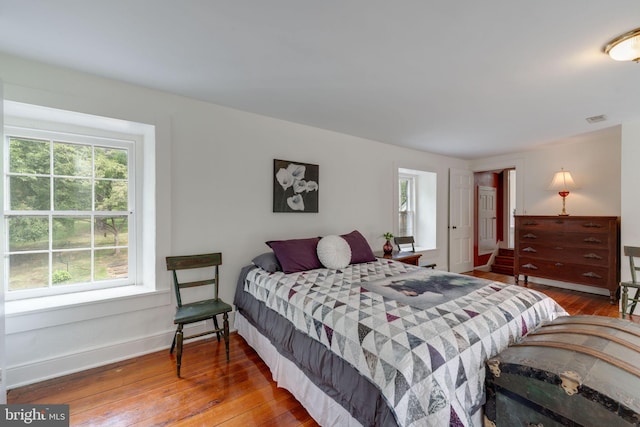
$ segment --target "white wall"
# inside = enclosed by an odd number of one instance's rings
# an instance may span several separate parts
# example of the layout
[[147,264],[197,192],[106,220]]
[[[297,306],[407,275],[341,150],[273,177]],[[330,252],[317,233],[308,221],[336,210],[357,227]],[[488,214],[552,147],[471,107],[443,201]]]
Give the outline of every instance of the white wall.
[[[151,124],[157,128],[157,256],[156,275],[160,292],[111,301],[76,306],[59,310],[41,310],[7,316],[7,382],[12,387],[169,347],[173,332],[172,317],[174,308],[169,296],[170,278],[164,267],[164,256],[221,250],[223,257],[221,298],[232,302],[238,272],[255,256],[267,250],[265,240],[306,237],[361,230],[375,251],[383,245],[382,233],[392,228],[397,215],[393,212],[394,164],[409,163],[438,172],[438,250],[429,261],[444,266],[447,261],[447,174],[449,168],[467,169],[467,161],[439,156],[233,110],[215,105],[7,56],[0,54],[0,77],[5,82],[5,99]],[[318,164],[320,168],[319,214],[272,213],[272,172],[274,158]]]
[[571,215],[594,215],[617,216],[621,214],[620,170],[621,162],[621,126],[615,126],[610,128],[557,141],[534,150],[476,160],[472,161],[471,165],[474,171],[493,170],[508,167],[516,167],[517,214],[534,215],[556,215],[562,210],[562,198],[555,192],[546,190],[555,173],[562,168],[570,171],[579,188],[572,191],[566,199],[566,210]]

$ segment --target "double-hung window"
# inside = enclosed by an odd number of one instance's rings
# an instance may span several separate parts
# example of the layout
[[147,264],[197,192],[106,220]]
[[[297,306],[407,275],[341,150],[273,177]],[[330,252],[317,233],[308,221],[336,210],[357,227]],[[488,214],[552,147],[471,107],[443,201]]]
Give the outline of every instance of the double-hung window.
[[437,235],[437,223],[436,219],[437,209],[437,174],[433,172],[414,169],[398,168],[398,188],[397,211],[398,215],[397,230],[397,236],[414,236],[416,250],[431,250],[436,249]]
[[136,284],[136,255],[137,225],[136,194],[136,144],[140,144],[139,136],[60,125],[48,126],[46,122],[29,121],[19,125],[5,123],[4,154],[4,212],[5,294],[8,300],[52,295]]

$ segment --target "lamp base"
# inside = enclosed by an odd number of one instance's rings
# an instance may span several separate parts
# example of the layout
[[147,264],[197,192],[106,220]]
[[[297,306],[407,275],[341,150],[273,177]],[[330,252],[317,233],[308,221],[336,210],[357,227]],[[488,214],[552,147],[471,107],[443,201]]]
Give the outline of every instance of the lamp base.
[[566,200],[565,200],[569,193],[568,191],[563,191],[559,192],[559,194],[562,198],[562,210],[559,216],[569,216],[565,209]]

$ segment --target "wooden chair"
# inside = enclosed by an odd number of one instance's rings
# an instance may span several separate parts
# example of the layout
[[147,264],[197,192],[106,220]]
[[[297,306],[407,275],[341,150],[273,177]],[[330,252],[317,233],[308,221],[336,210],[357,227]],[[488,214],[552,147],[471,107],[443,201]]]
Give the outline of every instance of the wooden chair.
[[[637,280],[636,272],[640,270],[640,266],[635,266],[634,258],[640,258],[640,247],[628,246],[624,246],[624,255],[628,256],[631,274],[631,282],[620,282],[622,305],[622,318],[625,318],[629,301],[633,302],[629,308],[629,313],[632,314],[636,307],[637,303],[640,299],[640,284]],[[636,289],[634,297],[630,298],[628,294],[629,288],[634,288]]]
[[[222,301],[218,296],[219,284],[219,267],[222,263],[222,253],[211,253],[195,255],[166,257],[167,270],[171,270],[173,274],[173,280],[177,303],[174,324],[178,324],[169,353],[172,354],[177,343],[177,376],[180,377],[183,341],[194,338],[215,333],[219,343],[221,334],[225,342],[227,362],[229,359],[229,330],[228,313],[232,311],[232,306]],[[198,287],[206,285],[213,286],[213,298],[182,304],[182,290],[186,288]],[[205,332],[188,336],[183,336],[183,325],[202,321],[212,319],[214,328]],[[179,281],[177,271],[188,269],[206,269],[208,278],[199,280]],[[180,273],[181,277],[202,277],[206,274],[204,270],[196,273]],[[222,313],[223,327],[219,328],[217,317]],[[211,278],[211,270],[213,270],[213,278]]]
[[[397,247],[399,252],[408,252],[408,245],[411,245],[411,252],[415,253],[415,241],[413,236],[403,236],[399,237],[394,237],[394,242]],[[436,265],[435,263],[423,265],[423,267],[428,268],[435,269]],[[405,245],[406,250],[403,249],[403,245]]]
[[411,245],[411,252],[415,252],[415,248],[414,243],[415,245],[414,237],[412,236],[404,236],[402,237],[394,237],[394,243],[395,243],[397,247],[399,252],[402,252],[406,250],[404,250],[402,245],[406,245],[406,248],[408,252],[408,245]]

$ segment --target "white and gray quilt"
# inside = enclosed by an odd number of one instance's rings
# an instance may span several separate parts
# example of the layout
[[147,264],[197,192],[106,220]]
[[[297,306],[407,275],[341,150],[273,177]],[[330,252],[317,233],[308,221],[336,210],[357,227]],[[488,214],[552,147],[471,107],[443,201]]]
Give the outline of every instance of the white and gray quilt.
[[351,265],[342,270],[320,269],[291,274],[269,273],[259,269],[250,270],[244,283],[244,290],[290,321],[296,328],[322,344],[356,368],[362,375],[378,386],[394,413],[397,423],[402,426],[472,426],[471,415],[476,413],[484,403],[484,360],[494,356],[544,321],[568,314],[551,299],[540,293],[521,287],[407,265],[393,261],[382,259],[374,262]]

